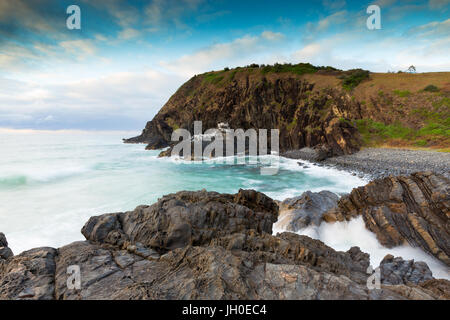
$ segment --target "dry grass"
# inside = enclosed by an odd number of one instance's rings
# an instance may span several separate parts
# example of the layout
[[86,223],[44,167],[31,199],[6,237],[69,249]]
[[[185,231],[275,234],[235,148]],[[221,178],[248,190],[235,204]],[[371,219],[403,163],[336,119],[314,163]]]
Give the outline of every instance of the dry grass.
[[394,149],[415,150],[425,151],[446,152],[450,152],[450,147],[443,145],[438,145],[430,147],[419,147],[406,142],[403,140],[393,139],[391,140],[387,140],[382,142],[382,143],[374,145],[370,147],[381,148]]

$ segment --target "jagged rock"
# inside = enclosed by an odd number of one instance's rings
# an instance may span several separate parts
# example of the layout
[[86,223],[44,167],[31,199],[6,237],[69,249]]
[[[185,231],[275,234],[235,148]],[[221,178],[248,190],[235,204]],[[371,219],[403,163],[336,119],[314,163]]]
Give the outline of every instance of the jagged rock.
[[55,257],[57,253],[56,249],[44,247],[30,250],[15,256],[8,260],[4,264],[0,264],[0,299],[34,299],[38,300],[45,299],[54,299],[55,265]]
[[4,233],[0,232],[0,247],[8,247],[8,243],[6,239],[6,235],[5,237]]
[[423,282],[429,280],[433,279],[431,271],[425,262],[416,262],[413,260],[404,261],[401,257],[395,257],[395,259],[392,255],[388,255],[380,262],[381,278],[381,282],[384,284],[410,284],[408,283],[418,284]]
[[263,194],[253,191],[241,190],[235,195],[230,195],[204,191],[198,192],[183,191],[163,197],[158,202],[151,206],[140,206],[131,212],[110,214],[91,218],[82,229],[83,235],[89,240],[121,245],[126,241],[134,243],[139,242],[146,246],[160,250],[171,250],[189,245],[201,245],[209,242],[213,237],[253,229],[259,232],[272,233],[272,224],[276,221],[278,213],[278,207],[274,201]]
[[[300,149],[304,147],[317,147],[314,153],[322,160],[333,155],[350,154],[359,150],[361,141],[358,131],[351,121],[342,121],[353,117],[360,118],[361,105],[339,88],[325,88],[315,91],[315,83],[291,75],[285,76],[278,74],[271,77],[239,74],[234,73],[233,79],[219,86],[212,85],[204,79],[207,75],[195,76],[180,87],[152,120],[147,123],[140,136],[124,140],[125,143],[147,143],[147,149],[159,149],[175,144],[171,140],[171,133],[178,128],[187,129],[192,135],[194,121],[202,120],[203,130],[217,128],[218,124],[226,122],[231,129],[280,129],[279,146],[281,152]],[[171,154],[166,151],[161,156]]]
[[282,229],[295,232],[310,225],[310,224],[318,226],[322,221],[322,215],[326,212],[337,206],[337,204],[339,197],[334,193],[327,191],[322,191],[315,193],[310,191],[306,191],[300,196],[286,199],[279,204],[279,211],[280,211],[278,220],[275,226],[278,229]]
[[331,151],[325,146],[321,145],[314,148],[306,147],[302,148],[298,150],[290,150],[283,153],[282,152],[282,156],[289,158],[296,159],[301,159],[313,162],[317,162],[322,161],[326,159],[332,155]]
[[415,247],[419,247],[431,254],[450,267],[450,181],[443,176],[434,174],[430,172],[419,172],[406,176],[390,177],[374,180],[365,186],[353,189],[350,195],[342,197],[337,207],[324,214],[323,218],[326,222],[349,220],[357,216],[362,215],[367,228],[375,233],[381,244],[388,247],[393,247],[408,243]]
[[8,247],[0,247],[0,262],[2,259],[5,260],[13,256],[13,254],[12,250]]
[[[263,194],[252,190],[241,190],[234,195],[203,191],[195,192],[181,192],[165,196],[151,206],[141,206],[130,212],[107,214],[91,218],[82,229],[88,241],[78,241],[58,249],[40,248],[28,251],[0,263],[0,299],[439,299],[445,299],[446,283],[438,281],[413,284],[383,285],[381,289],[369,290],[366,285],[369,255],[354,247],[346,252],[335,251],[320,241],[288,232],[272,235],[272,225],[278,213],[278,207],[274,201]],[[68,288],[68,266],[80,266],[81,288]]]
[[420,284],[420,287],[427,290],[431,291],[437,299],[441,299],[450,300],[450,281],[449,281],[445,279],[431,279],[433,280],[428,280]]
[[8,243],[6,237],[3,233],[0,232],[0,261],[3,260],[5,260],[13,256],[13,254],[12,250],[8,247]]

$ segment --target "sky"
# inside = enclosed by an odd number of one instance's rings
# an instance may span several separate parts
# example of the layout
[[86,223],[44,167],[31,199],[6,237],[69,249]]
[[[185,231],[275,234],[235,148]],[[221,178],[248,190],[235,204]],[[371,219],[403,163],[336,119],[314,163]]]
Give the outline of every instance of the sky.
[[[255,63],[261,64],[310,62],[315,65],[329,65],[342,69],[363,68],[375,72],[406,70],[411,65],[416,66],[418,72],[450,71],[450,0],[380,0],[376,1],[328,0],[291,1],[271,0],[147,0],[126,1],[118,0],[0,0],[0,128],[103,130],[140,130],[154,116],[180,85],[196,74]],[[66,25],[67,9],[71,5],[79,5],[81,14],[81,29],[69,30]],[[381,12],[381,29],[369,30],[365,24],[370,15],[366,11],[371,4],[379,5]]]

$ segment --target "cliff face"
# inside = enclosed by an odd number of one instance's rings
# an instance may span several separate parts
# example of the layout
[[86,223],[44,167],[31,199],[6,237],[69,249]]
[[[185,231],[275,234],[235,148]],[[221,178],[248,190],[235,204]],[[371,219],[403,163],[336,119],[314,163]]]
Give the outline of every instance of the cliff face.
[[259,71],[250,72],[244,68],[241,72],[236,70],[210,73],[193,77],[174,94],[155,117],[148,123],[140,136],[124,141],[130,143],[148,143],[148,149],[158,149],[170,145],[171,134],[174,129],[183,128],[193,131],[193,122],[201,119],[203,130],[217,127],[218,123],[227,123],[231,129],[280,129],[280,152],[306,147],[325,146],[330,154],[338,155],[352,153],[358,150],[361,142],[356,128],[347,120],[360,113],[360,106],[348,93],[336,88],[318,88],[315,83],[294,74],[263,74]]
[[280,151],[284,152],[307,147],[322,147],[326,156],[349,154],[359,150],[360,146],[415,146],[437,148],[448,148],[450,136],[448,131],[450,110],[450,73],[398,74],[371,73],[361,70],[342,71],[331,68],[315,67],[307,64],[249,67],[205,73],[192,78],[179,88],[152,120],[148,122],[141,135],[124,141],[130,143],[148,143],[148,149],[159,149],[171,145],[171,132],[178,128],[188,129],[193,133],[193,122],[200,119],[203,123],[203,130],[217,128],[218,123],[228,123],[231,129],[280,129]]

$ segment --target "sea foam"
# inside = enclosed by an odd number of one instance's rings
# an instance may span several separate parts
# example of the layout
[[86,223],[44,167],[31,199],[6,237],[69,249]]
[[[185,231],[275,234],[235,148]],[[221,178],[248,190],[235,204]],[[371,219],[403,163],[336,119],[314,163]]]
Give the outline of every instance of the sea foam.
[[[412,247],[407,245],[391,248],[387,248],[381,245],[378,241],[375,234],[366,228],[362,217],[358,217],[349,221],[330,223],[321,223],[320,226],[309,226],[297,232],[299,234],[308,236],[312,238],[320,240],[334,249],[340,251],[346,251],[353,246],[358,246],[362,251],[370,254],[370,261],[372,266],[375,267],[379,265],[381,261],[387,254],[391,254],[396,257],[401,257],[406,260],[425,261],[430,268],[435,278],[442,278],[450,280],[449,268],[433,256],[429,255],[419,248]],[[284,230],[276,229],[274,233],[281,232]]]

